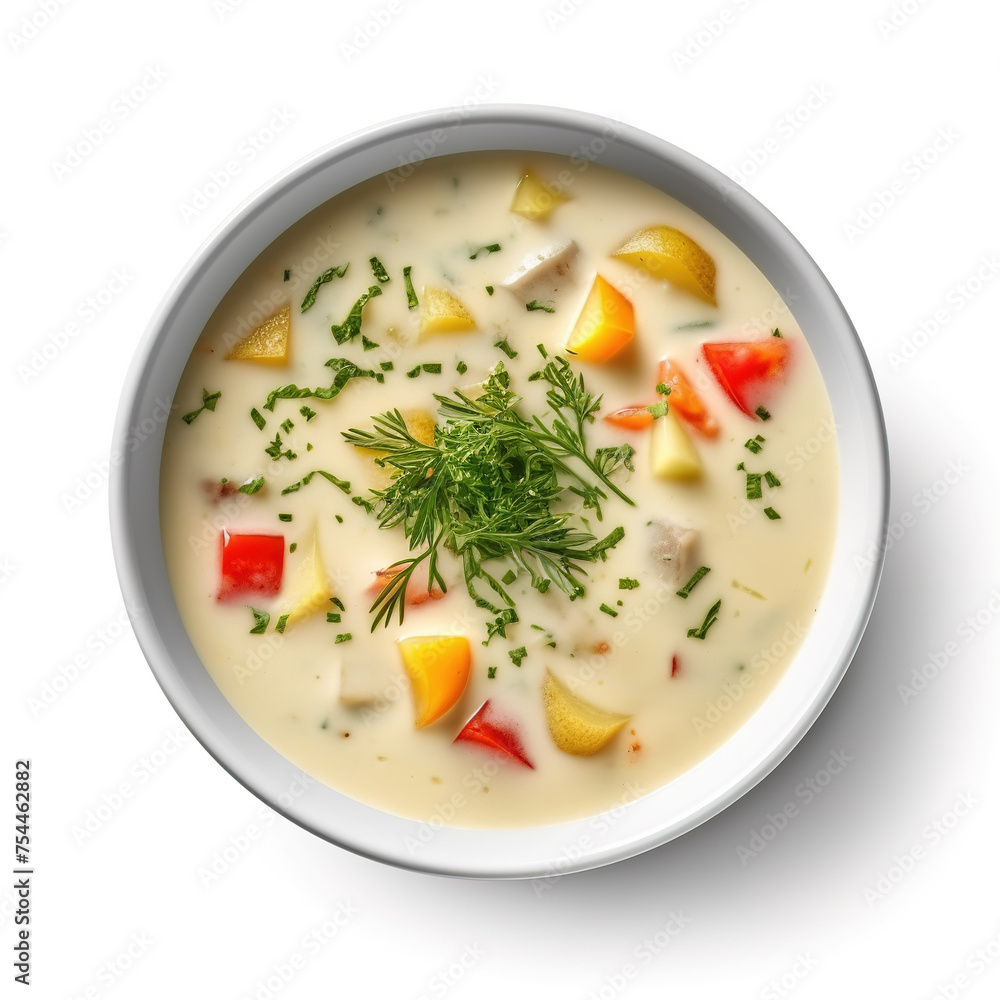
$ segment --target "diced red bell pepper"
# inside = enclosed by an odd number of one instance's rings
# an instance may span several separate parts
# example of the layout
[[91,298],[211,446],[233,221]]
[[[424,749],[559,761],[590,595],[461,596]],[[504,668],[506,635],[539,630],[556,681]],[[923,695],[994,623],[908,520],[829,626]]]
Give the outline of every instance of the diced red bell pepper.
[[220,534],[221,567],[220,582],[217,599],[221,601],[231,600],[247,595],[273,597],[277,595],[281,585],[285,547],[283,535],[231,534],[224,529]]
[[604,420],[613,425],[628,430],[638,430],[647,428],[652,425],[654,419],[646,405],[622,407],[605,415]]
[[671,391],[667,399],[670,406],[683,419],[706,437],[716,437],[719,432],[719,425],[707,409],[691,383],[677,364],[665,357],[659,364],[659,381],[670,387]]
[[710,368],[720,385],[737,407],[750,417],[755,417],[755,411],[765,403],[774,384],[784,380],[790,351],[788,341],[783,338],[773,336],[762,340],[737,342],[707,343],[702,344],[703,354]]
[[527,757],[519,738],[515,726],[501,716],[492,707],[489,698],[480,708],[455,738],[456,743],[461,741],[476,744],[503,755],[520,764],[533,769],[533,765]]

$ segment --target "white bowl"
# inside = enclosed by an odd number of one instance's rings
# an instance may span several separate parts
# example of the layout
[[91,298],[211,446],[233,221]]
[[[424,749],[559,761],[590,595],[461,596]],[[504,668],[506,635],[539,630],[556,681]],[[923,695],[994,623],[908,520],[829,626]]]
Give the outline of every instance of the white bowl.
[[[380,125],[329,146],[275,179],[237,212],[187,266],[166,297],[140,344],[126,381],[115,432],[111,517],[116,564],[127,607],[146,609],[132,618],[136,637],[162,689],[184,722],[218,762],[258,797],[295,822],[341,847],[391,864],[441,874],[492,878],[539,877],[600,866],[646,851],[696,827],[748,791],[785,757],[817,718],[846,671],[870,615],[882,566],[888,502],[888,459],[882,415],[871,373],[857,334],[834,291],[801,245],[761,204],[719,172],[669,143],[617,122],[574,111],[526,106],[494,106],[431,112]],[[159,521],[159,469],[166,411],[195,341],[221,298],[251,261],[294,222],[339,192],[380,173],[406,174],[421,158],[489,149],[536,151],[592,158],[662,189],[706,218],[749,256],[788,302],[817,359],[831,397],[840,451],[841,485],[838,532],[829,579],[815,621],[777,688],[741,730],[707,759],[660,789],[601,816],[539,828],[488,830],[435,827],[371,808],[319,783],[300,780],[300,772],[249,728],[215,686],[191,645],[175,605],[164,562]]]

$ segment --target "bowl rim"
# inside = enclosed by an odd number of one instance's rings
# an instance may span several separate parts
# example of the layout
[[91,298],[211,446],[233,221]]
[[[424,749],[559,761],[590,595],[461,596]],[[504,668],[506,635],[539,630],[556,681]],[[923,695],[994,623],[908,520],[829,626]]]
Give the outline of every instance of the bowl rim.
[[[697,157],[636,127],[586,112],[534,105],[482,105],[409,114],[362,130],[324,146],[273,178],[231,214],[185,265],[161,301],[139,343],[125,381],[114,430],[109,494],[112,543],[119,582],[139,645],[165,696],[197,739],[232,776],[273,809],[322,838],[361,855],[399,867],[436,874],[480,878],[542,878],[597,867],[642,853],[693,829],[730,805],[763,779],[796,746],[828,703],[850,664],[870,618],[884,562],[889,511],[889,469],[886,430],[874,378],[859,336],[839,299],[814,260],[781,222],[739,185]],[[863,480],[847,498],[842,487],[835,556],[817,618],[827,613],[834,647],[823,647],[811,627],[782,680],[741,729],[705,760],[668,784],[596,816],[540,827],[487,830],[436,825],[396,816],[363,804],[308,778],[248,728],[213,684],[181,630],[172,597],[164,601],[165,570],[159,536],[159,463],[166,417],[179,374],[201,327],[189,321],[215,295],[216,303],[247,264],[271,241],[255,242],[261,232],[279,234],[309,210],[361,180],[390,170],[363,171],[398,154],[400,172],[438,155],[495,149],[561,153],[582,138],[584,154],[645,180],[693,208],[743,250],[780,292],[776,276],[785,278],[831,333],[810,343],[819,363],[818,344],[830,371],[842,371],[852,392],[846,401],[833,399],[839,446],[844,427],[850,432],[852,468]],[[736,741],[754,750],[742,760],[728,748]],[[316,202],[314,193],[332,178],[335,186]],[[773,717],[784,722],[779,736],[766,728]],[[844,592],[831,597],[835,569]],[[812,656],[824,667],[812,676]],[[163,373],[178,375],[164,388]]]

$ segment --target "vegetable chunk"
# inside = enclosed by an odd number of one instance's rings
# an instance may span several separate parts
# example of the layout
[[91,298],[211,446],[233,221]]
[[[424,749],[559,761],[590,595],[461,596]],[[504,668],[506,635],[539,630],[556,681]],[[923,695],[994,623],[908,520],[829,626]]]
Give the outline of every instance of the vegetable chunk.
[[502,285],[524,303],[554,294],[570,273],[572,265],[578,253],[578,247],[574,240],[552,245],[541,251],[527,255],[518,268],[502,281]]
[[448,290],[426,285],[423,290],[420,330],[421,337],[442,333],[464,332],[476,329],[475,321],[462,302]]
[[577,755],[588,756],[600,751],[630,719],[630,715],[607,712],[584,701],[572,693],[549,671],[543,684],[542,695],[549,730],[557,746],[565,752]]
[[271,597],[277,596],[281,585],[285,545],[284,536],[276,535],[231,534],[224,529],[220,534],[221,567],[219,588],[216,596],[219,601],[228,601],[248,595]]
[[415,703],[415,723],[417,728],[422,728],[434,722],[452,708],[462,695],[468,682],[471,666],[471,649],[468,639],[462,636],[437,635],[410,637],[396,641],[410,681]]
[[457,735],[454,743],[465,742],[477,745],[529,768],[534,767],[526,755],[515,726],[496,711],[489,698]]
[[595,278],[587,298],[566,344],[566,351],[583,361],[604,362],[624,348],[634,337],[634,312],[632,303],[598,273]]
[[714,259],[698,244],[682,231],[667,225],[655,225],[639,230],[628,238],[612,255],[656,277],[664,279],[714,306],[717,304],[715,287],[716,267]]
[[511,206],[511,211],[531,220],[544,219],[556,206],[569,200],[566,194],[554,188],[529,171],[522,175],[517,184]]
[[235,345],[225,357],[225,360],[246,360],[269,365],[286,365],[288,360],[291,320],[291,307],[287,305],[280,311],[257,327]]

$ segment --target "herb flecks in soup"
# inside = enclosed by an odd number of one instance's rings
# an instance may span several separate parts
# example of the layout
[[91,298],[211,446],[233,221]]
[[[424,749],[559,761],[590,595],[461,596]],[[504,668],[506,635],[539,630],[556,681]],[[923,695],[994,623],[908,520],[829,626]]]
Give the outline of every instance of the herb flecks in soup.
[[779,681],[821,598],[832,549],[839,483],[831,410],[816,363],[787,306],[752,263],[707,222],[658,190],[598,166],[533,154],[497,153],[433,159],[390,192],[379,178],[345,192],[300,221],[257,257],[222,300],[198,341],[179,386],[161,463],[161,520],[168,571],[183,621],[208,672],[246,722],[295,765],[354,798],[401,815],[468,826],[536,825],[591,814],[652,791],[699,763],[746,722]]

